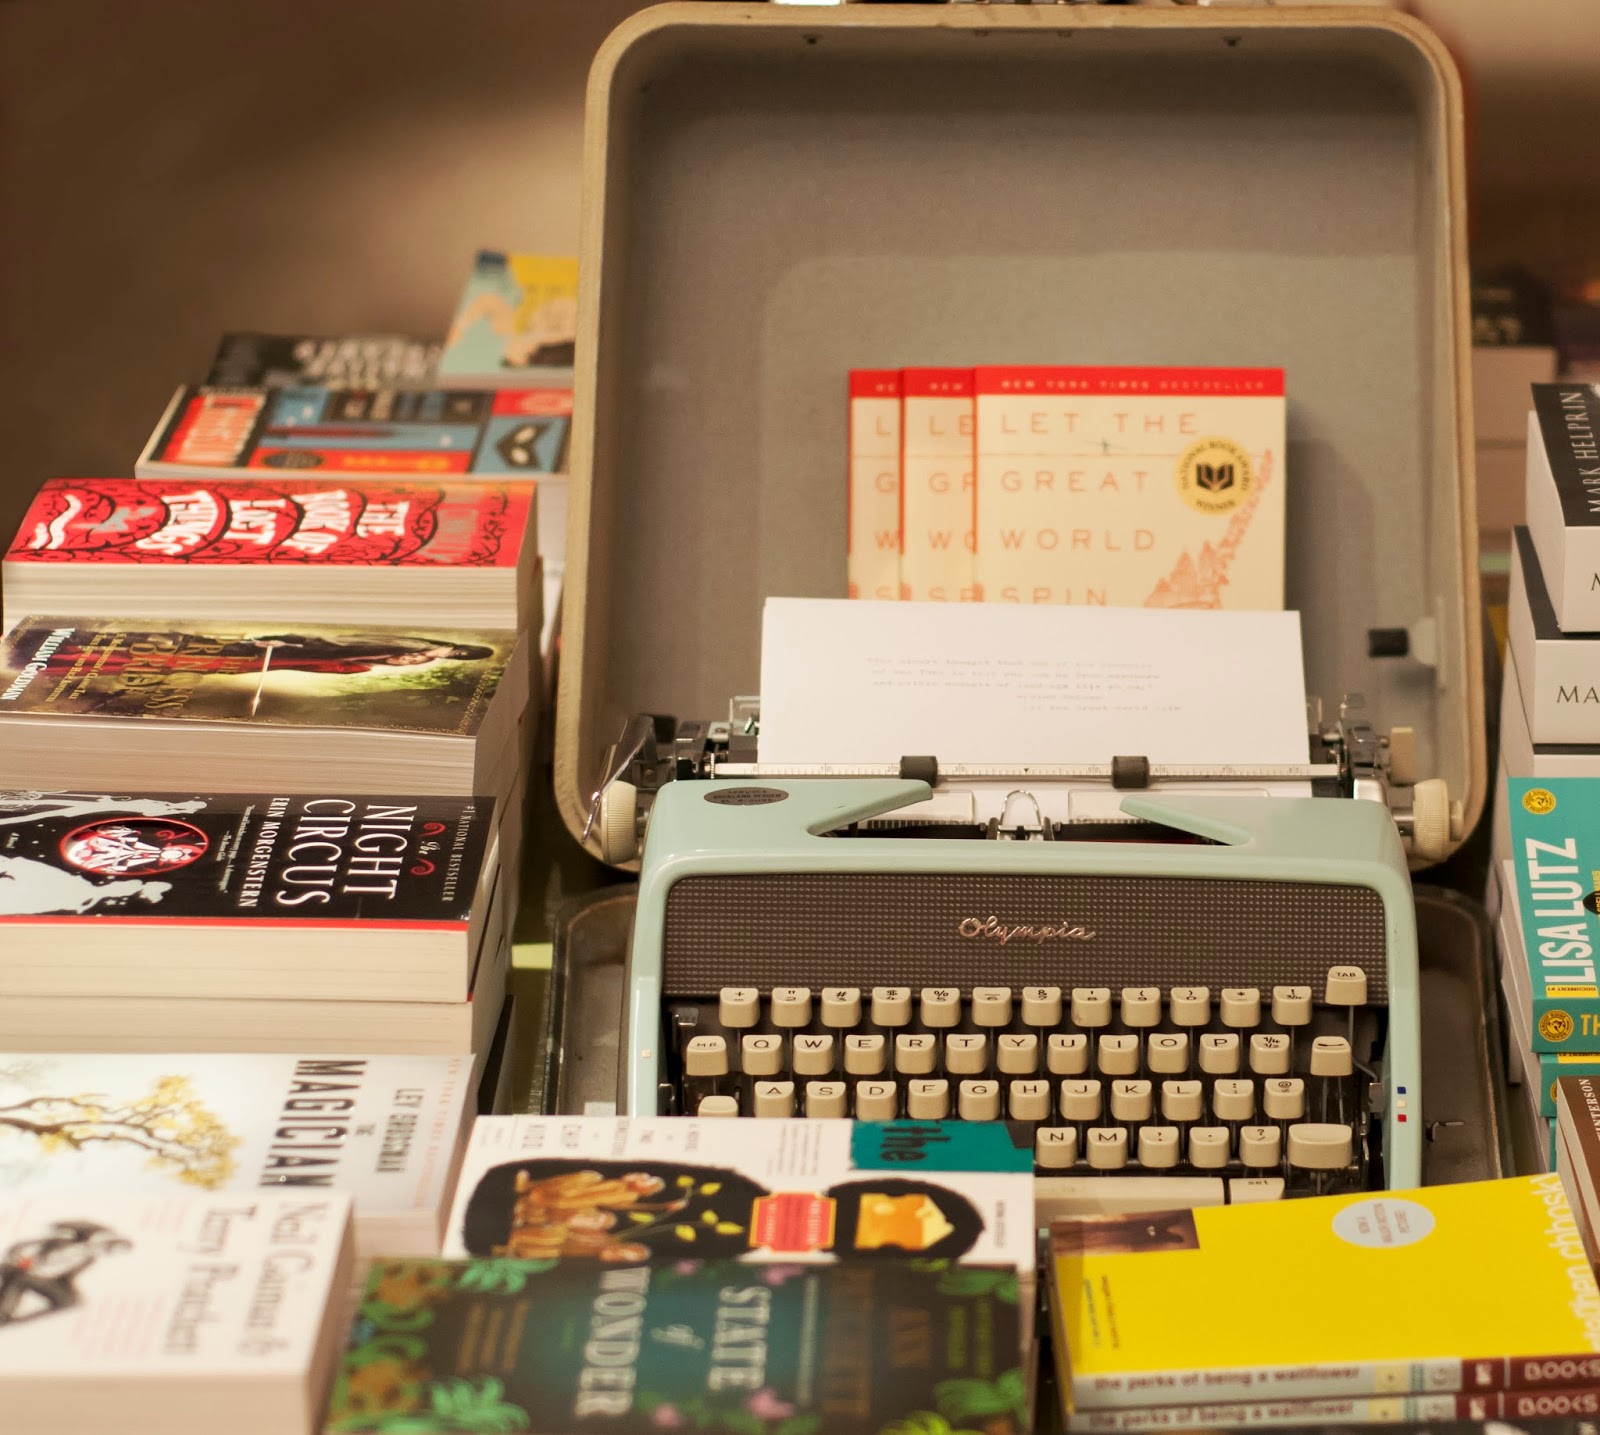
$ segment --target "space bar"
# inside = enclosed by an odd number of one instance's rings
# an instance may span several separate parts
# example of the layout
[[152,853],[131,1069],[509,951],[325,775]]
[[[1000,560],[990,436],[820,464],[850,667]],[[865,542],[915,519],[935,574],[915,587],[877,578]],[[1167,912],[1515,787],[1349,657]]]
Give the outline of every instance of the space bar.
[[1058,1218],[1141,1213],[1226,1204],[1225,1180],[1218,1178],[1186,1177],[1036,1176],[1034,1183],[1037,1223],[1043,1227]]

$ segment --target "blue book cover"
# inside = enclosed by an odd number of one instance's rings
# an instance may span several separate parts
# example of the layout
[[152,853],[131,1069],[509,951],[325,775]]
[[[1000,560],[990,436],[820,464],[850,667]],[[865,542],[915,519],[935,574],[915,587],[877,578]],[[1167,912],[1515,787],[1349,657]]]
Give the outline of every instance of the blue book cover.
[[492,387],[515,384],[570,382],[576,335],[577,263],[575,259],[484,250],[479,253],[460,300],[438,364],[438,374],[444,382],[482,384]]

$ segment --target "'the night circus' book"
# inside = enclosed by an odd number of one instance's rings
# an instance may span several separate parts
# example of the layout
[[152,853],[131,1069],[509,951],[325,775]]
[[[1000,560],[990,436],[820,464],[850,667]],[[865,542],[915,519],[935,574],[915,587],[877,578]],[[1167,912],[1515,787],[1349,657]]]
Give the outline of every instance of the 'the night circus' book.
[[955,1432],[1012,1435],[1028,1428],[1028,1399],[1017,1329],[1018,1291],[1015,1271],[1000,1267],[853,1260],[831,1265],[705,1261],[690,1257],[645,1266],[562,1260],[394,1261],[373,1266],[329,1404],[324,1433],[487,1430],[559,1435],[585,1430],[651,1435],[678,1428],[716,1435],[911,1435]]
[[16,1435],[62,1432],[151,1435],[224,1428],[232,1435],[286,1435],[311,1429],[338,1355],[337,1298],[347,1289],[351,1267],[348,1197],[327,1191],[134,1193],[90,1188],[68,1193],[24,1194],[0,1187],[0,1426]]
[[498,388],[511,384],[554,384],[570,388],[575,344],[578,267],[576,259],[480,250],[460,298],[437,368],[441,383]]
[[195,614],[251,619],[289,617],[314,622],[333,612],[349,623],[392,623],[408,614],[463,626],[530,627],[535,610],[534,482],[296,479],[263,477],[243,481],[184,479],[51,479],[36,494],[5,557],[3,593],[7,613],[135,612],[149,616]]
[[246,1197],[254,1190],[344,1193],[353,1199],[358,1255],[436,1254],[472,1095],[470,1056],[311,1056],[264,1054],[75,1054],[0,1054],[0,1182],[10,1197],[55,1198],[80,1189],[156,1195],[198,1190]]
[[572,405],[570,388],[412,390],[300,388],[208,389],[185,386],[177,391],[135,467],[138,477],[274,475],[292,471],[360,477],[401,476],[436,478],[451,475],[526,476],[555,472],[563,467]]
[[208,387],[281,387],[307,385],[350,387],[415,387],[432,385],[441,345],[437,342],[383,334],[330,337],[234,332],[223,335],[204,382]]
[[61,995],[366,999],[381,991],[390,1000],[465,1001],[492,893],[495,819],[492,800],[344,795],[131,796],[34,791],[0,794],[0,996]]

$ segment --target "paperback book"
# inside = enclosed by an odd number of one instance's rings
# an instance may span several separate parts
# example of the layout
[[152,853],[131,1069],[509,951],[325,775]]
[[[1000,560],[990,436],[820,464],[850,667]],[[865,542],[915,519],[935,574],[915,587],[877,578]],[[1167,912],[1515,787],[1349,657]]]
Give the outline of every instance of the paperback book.
[[823,1266],[787,1262],[752,1264],[687,1257],[659,1263],[622,1265],[570,1260],[394,1261],[373,1267],[329,1405],[325,1435],[400,1430],[517,1430],[558,1435],[589,1429],[652,1435],[679,1428],[739,1435],[903,1435],[949,1431],[1015,1435],[1029,1428],[1027,1390],[1017,1326],[1019,1292],[1015,1272],[1005,1267],[850,1260]]
[[[1052,1300],[1067,1415],[1176,1406],[1600,1387],[1600,1294],[1559,1177],[1548,1174],[1396,1192],[1316,1198],[1057,1222],[1052,1228]],[[1254,1282],[1237,1278],[1243,1270],[1279,1270],[1319,1295],[1292,1318]]]
[[282,387],[307,386],[382,388],[387,387],[432,387],[441,346],[438,342],[384,334],[341,336],[282,335],[240,331],[224,334],[203,383],[208,387]]
[[494,388],[516,385],[571,387],[576,331],[578,266],[575,259],[480,250],[460,298],[437,369],[443,383]]
[[184,386],[177,391],[135,467],[138,478],[271,476],[291,471],[353,477],[528,476],[555,472],[564,465],[572,402],[571,388],[335,389],[323,387],[210,389]]
[[336,1300],[349,1283],[349,1198],[331,1191],[239,1192],[84,1190],[33,1194],[6,1189],[0,1196],[0,1401],[5,1429],[25,1435],[48,1431],[116,1431],[123,1435],[168,1435],[174,1431],[218,1428],[217,1411],[226,1410],[229,1435],[284,1435],[313,1428],[339,1352]]
[[1590,1076],[1567,1076],[1558,1081],[1556,1127],[1556,1169],[1562,1180],[1592,1263],[1600,1256],[1600,1080]]
[[185,773],[199,791],[227,792],[303,783],[302,789],[456,795],[506,793],[521,763],[515,744],[527,696],[527,663],[513,631],[372,628],[354,632],[311,625],[24,616],[0,639],[0,789],[127,789],[129,775],[162,761],[166,773]]
[[974,421],[972,371],[963,369],[918,368],[901,370],[902,422],[900,597],[918,601],[970,601],[976,598],[974,558]]
[[380,989],[392,1000],[465,1001],[496,881],[496,816],[492,799],[325,794],[138,795],[27,791],[0,794],[0,996],[59,995],[363,999]]
[[1529,1003],[1524,1014],[1535,1053],[1600,1050],[1600,990],[1595,971],[1595,945],[1600,936],[1600,919],[1596,915],[1596,873],[1600,866],[1600,784],[1589,778],[1541,779],[1511,778],[1506,789],[1521,945],[1522,966],[1515,973],[1519,987],[1525,977]]
[[200,610],[214,617],[311,621],[336,611],[349,623],[392,623],[406,616],[495,628],[536,628],[540,593],[536,582],[535,485],[531,482],[294,479],[263,476],[244,481],[204,479],[50,479],[35,496],[4,559],[4,596],[7,613],[134,612],[151,616],[188,616]]
[[1203,608],[1281,609],[1285,601],[1285,378],[1281,369],[1070,367],[1012,367],[976,369],[976,549],[979,586],[986,601]]
[[1590,383],[1533,384],[1533,406],[1528,417],[1526,506],[1528,524],[1545,576],[1556,621],[1564,632],[1600,632],[1600,389]]
[[57,1055],[0,1054],[0,1171],[8,1197],[59,1200],[84,1189],[154,1197],[200,1192],[244,1195],[261,1190],[294,1194],[343,1193],[353,1200],[357,1256],[435,1254],[470,1112],[471,1058],[456,1056],[149,1055],[76,1053]]
[[895,370],[854,370],[849,379],[850,409],[848,595],[853,598],[896,600],[900,597],[901,531],[901,375]]

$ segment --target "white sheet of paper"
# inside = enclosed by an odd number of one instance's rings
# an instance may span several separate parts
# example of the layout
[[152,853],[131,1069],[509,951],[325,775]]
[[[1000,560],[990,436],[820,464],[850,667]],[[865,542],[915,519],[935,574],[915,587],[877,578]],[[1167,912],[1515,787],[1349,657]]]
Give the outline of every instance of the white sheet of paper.
[[895,763],[904,755],[934,754],[943,764],[1104,763],[1121,754],[1166,764],[1304,764],[1309,758],[1299,614],[1292,612],[1029,606],[768,598],[763,619],[760,761],[772,764]]

